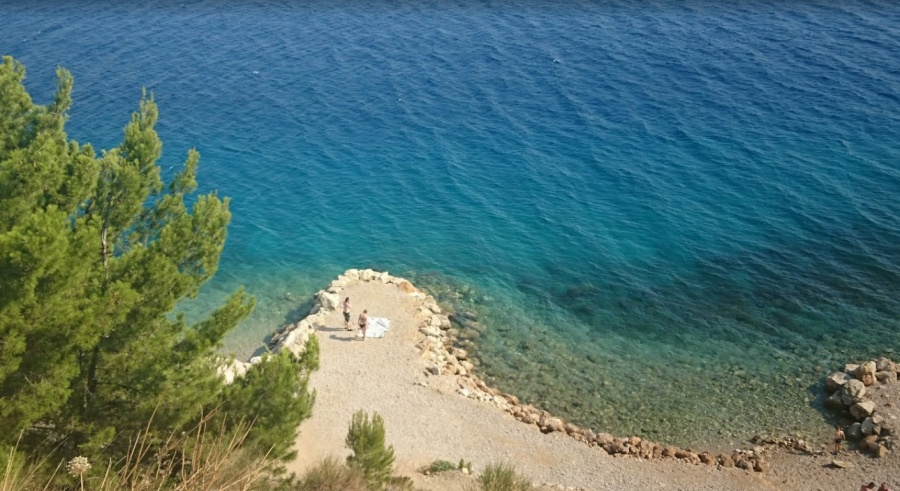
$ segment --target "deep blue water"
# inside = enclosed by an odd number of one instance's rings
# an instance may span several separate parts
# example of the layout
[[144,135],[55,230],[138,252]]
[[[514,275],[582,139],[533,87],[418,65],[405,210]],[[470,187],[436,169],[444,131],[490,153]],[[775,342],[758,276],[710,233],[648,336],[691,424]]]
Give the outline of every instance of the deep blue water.
[[0,52],[13,55],[28,67],[28,87],[38,102],[50,101],[57,64],[71,70],[76,82],[69,135],[105,148],[114,146],[145,85],[160,106],[164,169],[171,174],[191,146],[201,150],[200,188],[230,197],[234,216],[219,273],[189,310],[201,311],[241,283],[257,296],[260,308],[231,339],[235,349],[250,350],[261,337],[297,315],[308,295],[350,267],[375,267],[468,292],[456,301],[483,314],[489,329],[478,345],[484,375],[523,398],[597,428],[687,442],[742,438],[750,426],[812,433],[823,423],[810,388],[822,374],[855,357],[891,354],[900,344],[900,4],[885,1],[807,2],[630,2],[354,2],[222,1],[125,4],[110,1],[0,2]]

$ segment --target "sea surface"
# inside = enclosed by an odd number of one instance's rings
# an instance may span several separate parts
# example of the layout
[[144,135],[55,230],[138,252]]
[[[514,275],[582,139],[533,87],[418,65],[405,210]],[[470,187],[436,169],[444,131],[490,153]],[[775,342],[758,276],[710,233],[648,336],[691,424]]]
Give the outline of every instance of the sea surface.
[[377,268],[414,279],[450,307],[474,311],[487,329],[476,342],[480,373],[493,384],[529,402],[597,430],[687,445],[734,445],[760,432],[790,433],[825,442],[829,421],[820,409],[820,378],[853,359],[896,354],[900,340],[900,5],[891,1],[382,1],[0,1],[0,52],[13,55],[28,67],[27,87],[40,104],[51,101],[56,66],[70,69],[76,80],[69,136],[105,149],[114,146],[146,86],[159,104],[164,173],[172,175],[192,146],[201,151],[200,190],[230,197],[233,218],[218,274],[184,310],[197,317],[242,284],[259,300],[257,310],[228,340],[227,350],[245,354],[257,349],[265,335],[304,314],[313,293],[348,268]]

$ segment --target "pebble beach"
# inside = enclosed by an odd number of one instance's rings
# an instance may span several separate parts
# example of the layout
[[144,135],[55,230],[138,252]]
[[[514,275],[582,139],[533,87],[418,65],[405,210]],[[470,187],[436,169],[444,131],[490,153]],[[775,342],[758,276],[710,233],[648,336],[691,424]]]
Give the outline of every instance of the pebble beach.
[[[429,316],[423,313],[434,307],[433,299],[405,280],[369,270],[350,270],[321,291],[310,315],[276,335],[275,349],[296,349],[284,343],[316,335],[321,349],[321,367],[310,379],[317,396],[313,417],[302,425],[297,443],[298,457],[287,466],[289,471],[300,473],[328,456],[343,458],[350,452],[343,446],[348,425],[354,411],[376,412],[384,418],[388,444],[395,448],[397,473],[411,477],[421,489],[460,490],[475,478],[457,471],[430,477],[419,471],[436,459],[472,462],[474,474],[491,462],[510,462],[542,489],[609,490],[631,487],[638,489],[722,490],[808,490],[857,489],[860,484],[872,480],[891,482],[900,469],[896,456],[878,459],[848,450],[837,457],[824,452],[799,452],[781,445],[754,446],[748,439],[744,451],[758,453],[766,462],[765,472],[693,462],[672,456],[655,459],[610,454],[564,432],[543,432],[539,426],[519,421],[492,398],[473,396],[473,392],[485,393],[476,375],[435,374],[435,342],[429,342]],[[370,316],[391,318],[390,329],[384,337],[361,339],[354,330],[346,331],[338,301],[350,296],[353,307],[351,323],[364,308]],[[299,328],[308,336],[289,336]],[[832,462],[838,458],[845,468],[836,468]]]

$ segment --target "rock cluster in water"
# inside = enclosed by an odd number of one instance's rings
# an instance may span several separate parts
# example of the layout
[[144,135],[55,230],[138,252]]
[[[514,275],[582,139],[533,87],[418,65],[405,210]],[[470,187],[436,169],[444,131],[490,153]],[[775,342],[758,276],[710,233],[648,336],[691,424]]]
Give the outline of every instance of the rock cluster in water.
[[895,384],[900,376],[900,366],[886,357],[878,359],[857,364],[847,364],[843,370],[831,374],[825,380],[824,388],[828,397],[825,401],[825,406],[835,410],[855,421],[844,431],[848,441],[853,442],[859,451],[868,452],[883,459],[896,446],[895,437],[897,430],[896,415],[890,414],[889,403],[879,408],[872,397],[873,390],[885,385]]

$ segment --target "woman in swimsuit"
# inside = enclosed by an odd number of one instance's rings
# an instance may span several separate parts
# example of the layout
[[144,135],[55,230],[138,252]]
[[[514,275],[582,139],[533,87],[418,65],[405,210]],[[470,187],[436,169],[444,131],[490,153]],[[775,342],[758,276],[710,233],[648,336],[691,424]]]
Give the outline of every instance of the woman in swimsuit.
[[362,339],[364,342],[366,335],[366,330],[368,322],[367,311],[368,310],[364,310],[360,315],[358,319],[359,330],[361,331],[362,335]]

